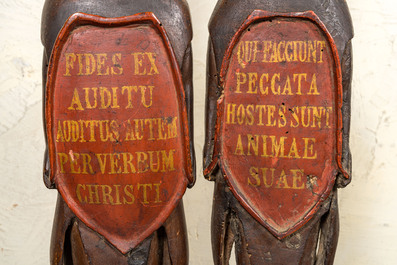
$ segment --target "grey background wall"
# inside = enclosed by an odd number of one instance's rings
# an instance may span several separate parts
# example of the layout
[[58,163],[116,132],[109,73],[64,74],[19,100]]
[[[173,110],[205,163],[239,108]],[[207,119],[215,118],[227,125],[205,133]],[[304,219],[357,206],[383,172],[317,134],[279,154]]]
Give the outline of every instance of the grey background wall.
[[[341,234],[335,264],[340,265],[350,264],[365,265],[397,264],[397,177],[397,150],[396,146],[397,124],[397,3],[393,0],[348,0],[355,28],[354,49],[354,69],[351,141],[354,167],[353,182],[348,188],[340,191],[340,206]],[[0,264],[27,264],[40,265],[49,263],[49,244],[56,197],[56,191],[46,189],[42,181],[41,172],[44,144],[41,115],[41,66],[40,19],[43,0],[0,0],[0,181]],[[194,31],[193,50],[194,54],[195,116],[195,143],[197,152],[198,180],[195,188],[186,192],[185,205],[189,234],[191,265],[212,264],[210,237],[210,224],[213,183],[204,180],[201,171],[201,154],[204,138],[205,59],[208,33],[207,24],[216,0],[188,0],[192,15]]]

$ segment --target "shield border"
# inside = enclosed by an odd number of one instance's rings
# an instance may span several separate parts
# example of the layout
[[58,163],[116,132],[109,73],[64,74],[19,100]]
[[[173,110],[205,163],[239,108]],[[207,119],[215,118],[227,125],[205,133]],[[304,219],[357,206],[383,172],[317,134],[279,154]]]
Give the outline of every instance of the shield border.
[[[107,28],[122,27],[139,24],[150,24],[158,32],[162,39],[167,51],[171,66],[171,70],[175,81],[179,111],[179,114],[182,120],[181,125],[182,134],[184,163],[182,172],[187,177],[183,180],[186,184],[182,190],[176,192],[176,202],[171,201],[174,205],[165,212],[162,212],[161,217],[165,220],[172,212],[178,204],[182,197],[187,187],[187,183],[192,183],[194,180],[191,164],[189,132],[184,90],[181,72],[174,52],[170,41],[162,24],[152,12],[139,13],[134,15],[122,17],[110,18],[78,12],[70,16],[60,31],[55,42],[49,62],[47,74],[47,79],[45,95],[44,113],[46,122],[45,129],[48,144],[50,169],[49,176],[51,183],[56,183],[56,163],[55,140],[53,132],[54,127],[53,107],[55,84],[59,61],[63,48],[74,29],[83,26],[93,26]],[[79,205],[68,199],[62,187],[56,187],[61,194],[68,206],[79,219],[84,222],[87,226],[106,238],[109,242],[121,252],[125,254],[134,248],[161,226],[163,222],[155,222],[150,226],[134,240],[125,240],[119,237],[115,237],[111,238],[109,233],[97,226],[96,222],[88,223],[89,218],[77,211]]]
[[[351,178],[343,168],[342,163],[342,132],[343,128],[342,115],[343,93],[341,67],[336,45],[331,35],[319,18],[313,11],[299,12],[282,13],[259,10],[254,10],[247,18],[239,28],[229,43],[223,58],[220,73],[220,89],[224,89],[226,75],[228,71],[230,60],[235,46],[238,42],[243,33],[251,24],[267,20],[278,17],[285,18],[298,18],[310,21],[316,25],[322,32],[325,36],[331,48],[335,71],[334,75],[336,87],[336,101],[337,111],[336,115],[337,131],[336,139],[337,147],[335,159],[340,172],[346,179]],[[335,179],[329,181],[326,191],[322,195],[317,202],[300,221],[292,225],[286,231],[279,231],[267,223],[247,201],[239,192],[235,187],[239,185],[232,185],[233,181],[227,167],[222,160],[223,156],[221,152],[221,148],[222,136],[220,132],[222,125],[224,109],[224,94],[222,93],[217,102],[217,117],[214,141],[214,150],[212,160],[208,167],[204,169],[204,175],[211,174],[218,166],[220,167],[229,187],[242,206],[260,223],[264,226],[275,236],[280,240],[294,233],[310,220],[317,211],[322,203],[327,199],[334,185]]]

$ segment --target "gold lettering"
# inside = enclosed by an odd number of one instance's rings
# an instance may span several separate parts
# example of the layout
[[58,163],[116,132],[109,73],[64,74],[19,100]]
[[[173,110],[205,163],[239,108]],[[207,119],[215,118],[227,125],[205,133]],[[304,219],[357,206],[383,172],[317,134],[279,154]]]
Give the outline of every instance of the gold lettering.
[[237,58],[238,62],[242,68],[245,68],[244,55],[244,43],[242,42],[240,42],[238,46],[237,54]]
[[[101,204],[99,197],[98,185],[87,185],[89,194],[89,204]],[[95,196],[95,202],[94,199],[94,194]],[[93,189],[94,187],[94,191]]]
[[307,74],[306,73],[302,73],[300,74],[294,74],[293,77],[293,81],[296,82],[296,77],[298,80],[298,88],[296,94],[298,95],[302,95],[301,89],[302,87],[301,81],[302,83],[302,79],[303,77],[306,82],[306,78]]
[[258,172],[258,168],[254,167],[251,167],[249,171],[251,176],[252,176],[253,179],[254,177],[255,182],[253,183],[250,178],[249,176],[248,178],[248,185],[251,186],[256,187],[260,185],[260,180]]
[[80,203],[87,203],[87,199],[85,195],[84,199],[82,198],[80,190],[81,189],[85,190],[86,189],[85,185],[77,184],[76,189],[76,195]]
[[285,50],[285,41],[282,41],[278,43],[277,51],[278,59],[279,62],[284,62],[286,60],[284,55],[285,54],[281,52],[281,47],[284,47],[283,49]]
[[[294,128],[298,127],[300,123],[300,121],[297,113],[298,107],[294,107],[291,109],[289,109],[290,112],[293,118],[295,119],[291,121],[290,126]],[[296,123],[294,125],[294,120],[295,120]]]
[[332,113],[332,107],[327,107],[325,108],[326,118],[326,128],[331,128],[330,125],[330,113]]
[[168,155],[167,154],[165,150],[163,150],[161,151],[162,155],[162,159],[163,163],[161,172],[166,172],[168,169],[169,173],[171,171],[175,171],[174,164],[174,153],[177,151],[174,149],[170,149]]
[[313,74],[312,81],[310,87],[310,91],[309,89],[308,95],[320,95],[320,93],[318,91],[317,87],[316,74]]
[[279,157],[284,158],[284,144],[286,137],[280,137],[280,139],[278,143],[276,137],[277,136],[270,136],[270,138],[272,142],[272,156],[275,157]]
[[95,128],[98,124],[98,121],[92,120],[88,120],[90,121],[85,121],[85,126],[88,127],[89,127],[90,131],[90,138],[89,142],[96,142],[95,137]]
[[262,63],[263,62],[268,62],[267,58],[269,53],[270,53],[270,49],[272,46],[272,41],[263,41],[263,56],[264,54],[263,59]]
[[227,109],[226,122],[228,124],[235,124],[236,122],[235,123],[235,118],[236,104],[232,104],[228,103],[227,105]]
[[121,185],[113,185],[113,187],[115,187],[116,194],[115,198],[116,196],[116,201],[115,201],[114,205],[121,205],[122,203],[120,201],[120,189]]
[[276,188],[290,189],[291,188],[288,184],[288,183],[285,172],[283,169],[280,175],[278,182],[277,180]]
[[317,60],[316,56],[317,46],[317,41],[308,41],[308,51],[307,62],[309,62],[313,61],[315,64]]
[[244,41],[239,43],[238,47],[237,56],[238,62],[242,68],[245,68],[248,63],[253,62],[257,62],[257,55],[258,51],[257,47],[258,41]]
[[261,179],[259,175],[259,169],[256,167],[251,167],[249,170],[249,177],[247,178],[248,186],[257,187],[262,185],[266,188],[271,188],[273,187],[279,189],[292,189],[297,190],[305,188],[305,183],[302,179],[303,175],[303,171],[300,169],[292,169],[288,171],[292,174],[287,175],[285,170],[281,170],[281,171],[278,175],[276,182],[275,179],[275,174],[276,168],[260,168],[263,180],[263,184],[261,183]]
[[274,176],[275,170],[274,168],[270,168],[271,174],[271,181],[272,182],[268,183],[267,171],[268,173],[268,168],[261,168],[263,177],[264,184],[266,188],[269,188],[273,186],[274,180]]
[[157,118],[156,121],[157,119],[158,131],[158,140],[163,140],[167,139],[167,134],[166,134],[164,126],[167,125],[164,119],[162,118]]
[[71,76],[70,71],[70,69],[73,69],[74,65],[75,60],[76,62],[76,55],[73,53],[65,53],[66,60],[65,58],[66,63],[65,72],[64,76]]
[[299,58],[300,62],[305,62],[307,57],[307,42],[303,41],[298,41],[299,45]]
[[131,199],[130,200],[129,202],[126,198],[123,197],[123,204],[127,204],[130,205],[134,203],[135,202],[135,198],[133,194],[133,185],[126,185],[124,188],[124,192],[127,197]]
[[[310,126],[311,120],[311,109],[306,107],[307,106],[302,106],[300,107],[301,115],[301,120],[302,126],[306,128]],[[307,111],[307,116],[306,113],[306,109]]]
[[270,57],[270,63],[278,63],[277,45],[276,41],[275,43],[274,41],[272,48],[272,53]]
[[293,142],[292,142],[290,150],[287,157],[292,158],[297,158],[297,159],[301,158],[298,153],[298,149],[297,147],[296,140],[297,139],[293,138]]
[[141,101],[144,107],[148,108],[152,106],[153,96],[153,90],[154,86],[148,86],[149,90],[149,98],[147,103],[145,95],[146,93],[147,87],[145,86],[139,86],[141,90],[142,97]]
[[[79,166],[78,167],[78,162],[80,155],[77,153],[73,153],[71,150],[70,157],[70,173],[76,174],[80,174],[81,172],[81,170]],[[77,169],[75,169],[75,166],[77,166]]]
[[149,202],[147,196],[147,190],[148,186],[152,191],[152,184],[138,184],[138,192],[143,186],[142,196],[143,194],[143,202],[141,203],[145,204],[149,204]]
[[143,67],[143,61],[144,53],[138,52],[134,53],[132,53],[132,54],[134,58],[134,65],[135,69],[134,74],[137,75],[146,75],[146,68]]
[[314,138],[302,138],[304,141],[304,154],[303,159],[316,159],[317,157],[317,151],[314,150],[314,145],[316,141],[316,139]]
[[254,135],[248,134],[247,136],[248,140],[247,153],[248,156],[251,155],[251,148],[252,148],[255,155],[256,156],[258,156],[258,143],[259,137],[258,135]]
[[263,152],[261,156],[264,157],[269,157],[269,155],[267,153],[267,140],[268,136],[266,135],[262,135],[263,150],[261,151]]
[[256,113],[257,111],[259,115],[259,120],[258,125],[264,125],[263,120],[263,115],[266,111],[266,105],[256,105],[255,109]]
[[78,59],[79,69],[78,76],[80,76],[84,75],[83,72],[83,54],[76,54]]
[[286,110],[286,109],[285,105],[283,105],[279,107],[279,109],[278,116],[279,114],[278,126],[279,128],[284,127],[286,126],[287,122],[287,120],[285,116]]
[[[297,169],[293,169],[289,170],[293,173],[293,180],[292,189],[304,189],[305,187],[305,182],[302,182],[303,170]],[[301,185],[298,184],[299,181]]]
[[122,171],[120,167],[119,166],[120,157],[121,157],[119,153],[114,153],[116,154],[111,154],[109,155],[110,161],[110,174],[120,174]]
[[266,82],[269,82],[269,75],[266,73],[265,73],[261,75],[259,86],[260,86],[260,90],[262,95],[268,95],[268,92],[269,88],[267,85],[265,89],[264,88],[264,78],[266,78]]
[[276,126],[276,120],[274,118],[274,114],[276,110],[276,107],[273,105],[267,105],[267,111],[268,117],[268,121],[266,125],[272,127]]
[[317,41],[317,45],[320,46],[320,60],[319,58],[318,63],[323,63],[323,57],[324,49],[326,46],[326,42],[324,41]]
[[109,67],[106,67],[105,69],[105,73],[102,72],[103,68],[105,67],[105,63],[107,59],[107,54],[105,53],[99,53],[101,54],[96,54],[97,72],[98,75],[109,75]]
[[[236,72],[237,80],[237,84],[235,93],[242,93],[241,90],[241,85],[246,83],[247,79],[247,78],[245,73]],[[243,80],[241,80],[241,77],[243,77]]]
[[238,136],[238,138],[235,151],[234,154],[237,155],[245,155],[243,149],[241,137],[240,133]]
[[68,110],[84,110],[80,101],[79,95],[77,89],[78,88],[75,88],[73,93],[73,97],[70,105],[68,108]]
[[98,162],[99,162],[100,169],[102,174],[105,174],[106,165],[107,161],[107,155],[109,154],[101,154],[97,153],[96,155],[95,153]]
[[248,77],[249,81],[248,85],[248,89],[247,93],[252,94],[256,94],[257,92],[257,88],[256,84],[258,77],[257,73],[248,73]]
[[93,54],[85,53],[84,56],[86,60],[85,59],[86,70],[85,75],[91,75],[95,72],[96,68],[96,63],[95,58]]
[[106,109],[110,107],[112,99],[111,92],[107,89],[109,88],[104,87],[100,87],[100,94],[101,104],[100,109]]
[[[114,75],[122,75],[123,73],[123,69],[121,65],[121,53],[115,53],[117,54],[113,54],[112,57],[113,67],[111,67],[111,74]],[[115,70],[118,69],[118,72]]]
[[126,109],[131,108],[133,108],[132,99],[132,90],[134,90],[134,92],[137,92],[137,86],[123,86],[122,89],[122,93],[124,96],[124,93],[127,89],[127,94],[128,106],[127,104]]
[[[130,153],[122,153],[123,161],[123,166],[124,170],[123,173],[125,174],[132,173],[136,173],[136,171],[135,167],[132,162],[133,158],[133,155]],[[131,170],[128,170],[128,166],[129,168]]]
[[[149,155],[149,160],[150,170],[155,173],[159,171],[160,167],[160,152],[158,151],[148,151]],[[153,156],[155,152],[157,157],[156,160],[157,161],[154,161]]]
[[153,123],[157,122],[156,119],[145,119],[145,124],[149,124],[149,136],[148,140],[155,140],[154,135],[153,126],[154,128]]
[[118,104],[118,96],[117,96],[118,94],[117,93],[118,87],[112,87],[112,104],[111,108],[116,109],[120,108],[120,106]]
[[[108,185],[101,185],[102,191],[103,204],[107,204],[114,205],[114,203],[113,198],[111,194],[112,192],[112,188]],[[109,204],[108,202],[109,199]]]
[[157,67],[155,63],[155,61],[156,57],[154,53],[145,53],[147,56],[150,62],[151,66],[150,71],[149,69],[148,75],[154,75],[159,74],[158,68]]
[[280,95],[280,89],[281,89],[280,85],[277,87],[277,91],[276,88],[276,80],[277,78],[279,82],[280,80],[280,74],[278,73],[279,74],[275,74],[272,76],[271,83],[271,89],[273,94],[276,95]]
[[156,188],[155,189],[156,195],[154,203],[161,203],[162,201],[160,199],[160,187],[161,183],[156,183],[152,185]]
[[178,117],[173,117],[172,120],[172,122],[167,124],[168,130],[168,138],[171,139],[176,138],[177,136],[177,121]]
[[254,105],[248,105],[246,109],[246,120],[245,124],[248,125],[253,125],[254,123],[254,118],[253,114],[254,110]]
[[237,110],[237,120],[238,124],[242,125],[244,123],[245,117],[245,109],[243,105],[241,104],[240,104]]
[[289,41],[286,43],[285,52],[285,57],[287,62],[291,62],[293,59],[293,42]]
[[96,87],[92,87],[91,89],[94,93],[94,102],[95,103],[91,104],[89,94],[90,88],[83,88],[84,91],[85,89],[85,98],[86,108],[89,109],[93,109],[97,107],[97,89]]
[[[92,167],[90,163],[91,161],[91,156],[88,154],[82,153],[81,155],[83,163],[83,169],[82,174],[94,174],[93,168]],[[88,173],[87,169],[88,167],[89,171]]]
[[137,164],[138,172],[141,173],[147,172],[149,168],[149,165],[147,163],[148,156],[147,153],[143,152],[136,152],[137,156]]
[[59,120],[57,126],[57,131],[56,142],[65,142],[64,136],[63,136],[61,123]]
[[294,56],[294,60],[292,61],[297,62],[298,60],[298,51],[297,44],[298,46],[298,41],[293,41],[293,44],[294,48],[293,46]]
[[287,77],[284,88],[283,92],[280,94],[285,95],[287,95],[286,91],[287,92],[288,90],[288,95],[292,95],[293,95],[292,90],[290,78],[288,75]]

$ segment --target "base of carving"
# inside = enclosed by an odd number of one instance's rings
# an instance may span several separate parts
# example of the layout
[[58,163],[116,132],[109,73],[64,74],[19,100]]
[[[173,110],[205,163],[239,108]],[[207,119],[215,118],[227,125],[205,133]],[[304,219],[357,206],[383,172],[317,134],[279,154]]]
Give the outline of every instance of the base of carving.
[[89,228],[77,218],[68,207],[60,195],[58,197],[51,242],[51,265],[141,265],[145,264],[152,265],[188,264],[188,244],[184,210],[182,200],[180,203],[162,226],[133,250],[124,255],[114,247],[101,236]]
[[237,264],[252,265],[277,264],[324,265],[333,263],[337,245],[339,226],[337,195],[337,189],[333,190],[328,198],[322,205],[320,209],[312,219],[303,227],[296,232],[282,240],[277,239],[264,227],[251,216],[239,203],[224,181],[223,176],[219,173],[216,178],[215,184],[213,210],[212,213],[212,239],[214,263],[217,265],[225,265],[229,263],[232,248],[234,243]]

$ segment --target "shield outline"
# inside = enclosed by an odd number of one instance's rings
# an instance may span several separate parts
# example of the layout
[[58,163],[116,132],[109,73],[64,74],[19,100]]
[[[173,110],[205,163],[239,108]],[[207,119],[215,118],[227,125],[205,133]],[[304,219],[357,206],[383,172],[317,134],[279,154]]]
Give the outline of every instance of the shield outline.
[[[224,89],[226,75],[228,71],[230,60],[235,46],[246,29],[252,24],[275,18],[291,18],[307,20],[311,22],[320,29],[324,35],[331,49],[334,66],[334,77],[336,86],[335,97],[337,109],[336,112],[336,143],[337,147],[335,160],[339,170],[345,179],[350,179],[349,175],[342,165],[342,132],[343,128],[342,115],[343,93],[341,67],[337,48],[332,36],[316,14],[312,11],[283,13],[260,10],[254,10],[247,18],[235,33],[228,45],[223,58],[219,78],[220,89]],[[268,224],[257,212],[244,197],[236,187],[239,185],[234,184],[233,178],[222,160],[223,156],[221,149],[222,135],[220,131],[222,127],[224,110],[224,95],[222,90],[221,95],[217,101],[217,116],[214,140],[214,150],[212,160],[208,167],[204,169],[204,175],[209,175],[219,167],[230,189],[240,203],[259,223],[267,228],[277,239],[282,239],[290,235],[298,230],[312,218],[322,204],[328,197],[335,183],[335,178],[329,181],[325,191],[320,197],[313,207],[299,221],[294,224],[290,225],[288,229],[284,231],[280,231]]]
[[56,140],[53,133],[55,126],[53,114],[53,107],[55,84],[60,58],[63,48],[72,32],[77,28],[83,26],[93,26],[105,28],[124,27],[131,25],[150,25],[156,30],[163,42],[167,53],[173,78],[175,83],[179,113],[181,120],[182,145],[184,146],[183,155],[183,166],[182,171],[186,177],[181,180],[184,184],[181,190],[173,191],[176,195],[175,200],[168,202],[173,205],[167,211],[163,211],[156,220],[134,239],[126,240],[118,236],[113,235],[104,229],[77,209],[80,207],[71,199],[69,199],[63,188],[55,184],[56,187],[71,210],[79,219],[89,227],[101,235],[123,254],[127,253],[138,245],[146,238],[159,228],[172,212],[178,204],[186,190],[187,184],[194,182],[193,170],[191,166],[192,159],[190,154],[189,131],[185,99],[185,95],[181,72],[174,52],[170,41],[164,28],[153,12],[145,12],[129,16],[110,18],[78,12],[69,17],[60,31],[54,44],[48,66],[45,96],[44,113],[46,122],[45,129],[48,146],[50,170],[49,171],[49,178],[51,183],[57,183],[55,171],[57,173],[55,145]]

